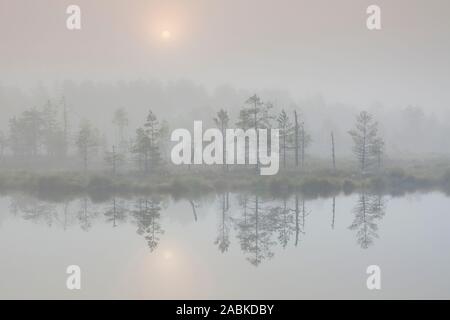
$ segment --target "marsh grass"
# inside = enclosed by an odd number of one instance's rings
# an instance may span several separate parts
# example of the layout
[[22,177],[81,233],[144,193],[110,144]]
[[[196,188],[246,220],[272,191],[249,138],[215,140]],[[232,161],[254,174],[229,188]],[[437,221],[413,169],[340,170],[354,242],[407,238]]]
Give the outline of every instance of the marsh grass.
[[0,192],[4,193],[17,192],[27,192],[46,199],[58,199],[71,198],[88,194],[91,198],[100,199],[106,199],[114,194],[129,196],[137,194],[169,194],[175,197],[199,197],[206,194],[217,193],[228,191],[235,192],[249,192],[279,196],[283,196],[295,193],[300,193],[309,198],[334,196],[340,193],[349,194],[363,189],[396,196],[411,192],[439,190],[450,195],[450,167],[447,161],[423,162],[403,162],[401,165],[363,175],[348,168],[335,171],[323,167],[310,165],[307,170],[295,169],[280,170],[279,174],[272,176],[258,176],[253,169],[241,167],[226,171],[222,168],[212,167],[194,167],[190,170],[178,170],[173,172],[169,170],[164,170],[152,175],[143,175],[136,172],[121,173],[115,176],[105,171],[98,171],[85,174],[77,171],[18,171],[10,170],[0,172]]

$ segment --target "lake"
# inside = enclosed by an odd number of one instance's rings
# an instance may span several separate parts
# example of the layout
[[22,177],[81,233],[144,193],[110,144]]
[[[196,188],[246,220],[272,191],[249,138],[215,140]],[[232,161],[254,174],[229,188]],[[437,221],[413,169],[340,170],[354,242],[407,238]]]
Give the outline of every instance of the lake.
[[[374,299],[409,298],[450,298],[450,198],[438,192],[408,194],[400,197],[363,193],[324,198],[307,199],[297,194],[282,199],[252,194],[211,194],[198,199],[175,199],[169,196],[140,196],[125,198],[115,197],[99,203],[86,197],[59,202],[44,201],[25,194],[4,195],[0,200],[0,298],[117,299],[266,299],[351,298]],[[77,264],[81,269],[81,290],[68,290],[66,267]],[[366,268],[375,264],[381,268],[381,290],[368,290]]]

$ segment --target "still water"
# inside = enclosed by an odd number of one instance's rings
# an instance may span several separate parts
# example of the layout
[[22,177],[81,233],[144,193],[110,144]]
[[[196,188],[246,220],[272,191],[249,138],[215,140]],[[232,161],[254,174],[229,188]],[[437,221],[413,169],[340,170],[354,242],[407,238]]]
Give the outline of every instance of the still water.
[[[248,194],[223,194],[207,196],[201,199],[175,199],[163,196],[122,198],[118,197],[99,202],[85,198],[56,202],[45,201],[21,194],[0,197],[0,298],[114,299],[292,299],[315,298],[450,298],[450,198],[438,192],[397,197],[366,194],[342,195],[332,198],[304,199],[301,195],[280,199]],[[368,290],[366,286],[366,267],[376,264],[381,268],[381,290]],[[66,285],[66,267],[77,264],[81,269],[81,290],[67,290]]]

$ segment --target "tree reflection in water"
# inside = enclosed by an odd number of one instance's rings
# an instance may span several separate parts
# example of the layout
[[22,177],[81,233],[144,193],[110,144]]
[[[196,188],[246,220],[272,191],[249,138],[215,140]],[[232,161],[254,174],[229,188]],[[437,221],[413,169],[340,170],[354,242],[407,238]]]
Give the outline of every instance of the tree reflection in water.
[[229,196],[229,191],[219,196],[221,215],[220,213],[219,219],[218,236],[214,242],[222,253],[226,252],[228,250],[230,243],[230,226],[232,222],[231,216],[229,212],[230,207]]
[[[217,211],[217,232],[213,243],[222,254],[228,251],[234,238],[248,261],[255,266],[274,257],[277,247],[286,249],[290,246],[298,247],[306,233],[306,217],[312,213],[308,211],[305,198],[299,194],[278,199],[256,194],[241,193],[234,196],[228,192],[217,195],[213,208]],[[65,230],[73,226],[78,226],[86,232],[92,229],[94,221],[101,221],[115,227],[128,223],[136,225],[138,234],[144,238],[151,252],[155,251],[164,233],[161,221],[165,198],[159,195],[134,198],[128,200],[114,196],[104,203],[95,203],[87,196],[73,200],[64,199],[61,203],[41,201],[30,196],[16,194],[11,197],[10,212],[34,223],[43,223],[49,226],[60,226]],[[353,222],[348,228],[356,233],[357,244],[365,250],[374,244],[374,239],[378,237],[378,223],[385,214],[386,203],[381,195],[362,192],[358,197],[354,212]],[[197,211],[199,200],[186,199],[188,211],[192,211],[194,222],[200,222]],[[335,229],[336,197],[332,197],[332,206],[331,229]]]
[[161,199],[156,196],[155,197],[140,199],[137,200],[136,210],[133,211],[133,216],[138,227],[137,232],[139,235],[143,235],[147,242],[150,251],[154,251],[157,247],[160,240],[160,236],[164,233],[164,231],[161,226],[160,221],[161,216],[160,212],[162,208],[161,205]]
[[349,228],[351,230],[356,231],[357,243],[365,250],[374,244],[374,239],[378,237],[378,222],[381,220],[385,213],[385,203],[381,195],[370,194],[363,192],[358,196],[357,204],[354,209],[355,216],[353,221]]
[[242,217],[236,220],[237,238],[238,239],[242,250],[247,256],[247,260],[253,265],[258,266],[262,261],[273,257],[272,246],[276,243],[272,239],[272,234],[275,229],[272,223],[271,219],[274,212],[274,208],[267,206],[260,196],[254,195],[247,199]]
[[127,210],[125,206],[125,202],[122,200],[118,200],[116,196],[114,194],[113,196],[112,203],[110,207],[104,212],[104,216],[106,217],[106,222],[111,223],[113,227],[117,227],[118,223],[125,222],[126,220],[127,214]]

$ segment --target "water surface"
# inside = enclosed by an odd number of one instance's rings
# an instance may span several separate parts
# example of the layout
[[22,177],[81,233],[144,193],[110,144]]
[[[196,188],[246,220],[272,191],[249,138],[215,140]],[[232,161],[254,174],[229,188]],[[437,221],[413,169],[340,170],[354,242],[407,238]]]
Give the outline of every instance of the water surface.
[[[175,199],[164,196],[135,197],[127,199],[116,197],[100,203],[83,198],[56,203],[43,201],[21,194],[0,197],[0,298],[51,298],[74,299],[88,298],[187,299],[291,299],[314,298],[450,298],[450,198],[440,193],[417,194],[395,197],[363,193],[324,199],[305,199],[300,195],[279,199],[248,194],[227,193],[196,199]],[[379,265],[382,272],[382,288],[378,291],[369,291],[366,286],[366,267],[373,264]],[[82,269],[82,289],[69,291],[66,287],[66,267],[75,264]]]

